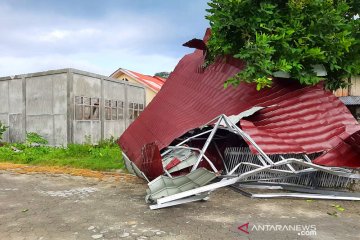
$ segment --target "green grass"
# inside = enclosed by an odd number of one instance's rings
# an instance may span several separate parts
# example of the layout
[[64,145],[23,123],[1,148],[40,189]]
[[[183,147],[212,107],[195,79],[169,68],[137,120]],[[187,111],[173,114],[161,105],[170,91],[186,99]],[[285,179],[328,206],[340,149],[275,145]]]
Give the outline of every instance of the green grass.
[[[96,146],[85,144],[71,144],[66,148],[43,146],[32,147],[25,144],[6,144],[0,148],[0,162],[6,162],[22,164],[49,166],[56,166],[80,168],[86,169],[106,171],[124,168],[124,163],[122,157],[120,148],[116,144],[109,142],[103,142]],[[11,148],[14,147],[20,150],[20,152],[16,152]]]

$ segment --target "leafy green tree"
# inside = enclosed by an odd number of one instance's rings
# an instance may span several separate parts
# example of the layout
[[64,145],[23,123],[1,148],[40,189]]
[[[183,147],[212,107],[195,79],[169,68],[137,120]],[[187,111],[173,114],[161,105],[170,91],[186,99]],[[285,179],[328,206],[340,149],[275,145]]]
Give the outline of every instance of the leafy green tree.
[[[211,0],[208,4],[210,8],[206,17],[210,22],[212,34],[208,44],[209,51],[207,58],[210,63],[219,55],[229,55],[246,61],[246,68],[227,81],[225,85],[230,84],[236,86],[241,82],[256,83],[258,90],[271,86],[274,72],[280,71],[288,73],[303,84],[312,85],[324,80],[328,89],[334,90],[347,85],[346,79],[353,75],[360,73],[360,21],[358,17],[360,6],[360,0]],[[320,64],[324,66],[327,72],[327,77],[318,77],[314,71],[313,67]]]
[[164,78],[168,78],[170,74],[169,72],[158,72],[157,74],[156,72],[154,76],[156,76]]

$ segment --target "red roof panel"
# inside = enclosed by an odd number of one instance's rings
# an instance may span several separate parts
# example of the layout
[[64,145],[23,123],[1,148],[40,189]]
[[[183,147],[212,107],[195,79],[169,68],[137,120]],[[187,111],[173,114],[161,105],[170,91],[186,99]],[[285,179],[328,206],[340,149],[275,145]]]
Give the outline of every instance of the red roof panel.
[[360,168],[360,130],[347,137],[344,141],[340,141],[338,145],[331,149],[326,153],[314,160],[314,163],[322,165],[338,167],[345,167]]
[[143,84],[148,87],[152,90],[157,93],[160,90],[164,83],[165,83],[166,79],[161,77],[156,76],[152,76],[146,75],[125,69],[119,68],[119,69],[110,75],[110,77],[117,77],[119,73],[128,75],[135,79],[142,84]]
[[133,71],[123,69],[123,71],[127,73],[132,76],[140,82],[146,85],[153,90],[157,92],[160,90],[164,83],[165,82],[164,79],[160,79],[157,77],[153,77],[148,75],[144,75]]
[[[230,58],[221,58],[206,69],[202,69],[204,58],[202,51],[197,50],[193,53],[186,55],[178,64],[160,91],[137,120],[133,122],[121,137],[119,143],[124,151],[137,166],[141,166],[142,161],[141,150],[144,145],[154,142],[161,149],[165,148],[176,138],[190,130],[203,125],[220,114],[235,115],[254,106],[260,106],[267,107],[256,114],[240,122],[241,127],[254,139],[264,152],[269,154],[292,153],[310,153],[328,151],[336,147],[345,139],[360,129],[359,125],[345,106],[330,92],[324,90],[321,84],[314,86],[302,86],[296,81],[290,79],[282,80],[275,80],[272,88],[257,91],[254,85],[242,83],[237,88],[229,87],[224,89],[223,84],[227,79],[243,69],[243,62]],[[342,163],[342,158],[337,157],[334,161],[341,165],[347,164],[353,166],[355,164]],[[327,161],[323,161],[323,165],[327,165]]]

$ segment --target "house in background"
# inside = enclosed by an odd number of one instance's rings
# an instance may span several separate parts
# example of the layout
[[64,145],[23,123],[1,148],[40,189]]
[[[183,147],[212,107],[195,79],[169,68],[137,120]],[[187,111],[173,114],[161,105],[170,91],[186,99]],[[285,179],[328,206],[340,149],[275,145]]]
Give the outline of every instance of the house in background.
[[335,91],[335,95],[346,105],[355,118],[359,121],[360,121],[360,76],[354,76],[348,81],[351,85],[346,88]]
[[130,82],[130,83],[134,83],[143,85],[145,87],[146,101],[146,105],[148,105],[155,96],[160,90],[163,84],[165,83],[166,79],[161,77],[155,76],[144,75],[136,72],[120,68],[112,74],[109,76],[112,78]]

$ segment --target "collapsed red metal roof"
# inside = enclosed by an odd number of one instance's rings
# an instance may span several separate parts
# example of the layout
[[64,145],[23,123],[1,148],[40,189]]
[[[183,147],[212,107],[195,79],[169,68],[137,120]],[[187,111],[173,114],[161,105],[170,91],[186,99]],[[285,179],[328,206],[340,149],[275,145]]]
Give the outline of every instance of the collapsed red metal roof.
[[[297,81],[289,79],[275,79],[272,88],[257,91],[254,85],[243,83],[236,88],[230,87],[225,89],[223,85],[226,80],[243,69],[244,65],[241,61],[228,57],[220,58],[213,64],[205,69],[202,66],[204,59],[203,51],[195,49],[195,52],[184,57],[180,61],[165,83],[161,90],[138,118],[128,128],[120,138],[119,143],[125,153],[140,169],[144,160],[140,150],[147,144],[154,143],[161,149],[166,147],[175,139],[192,129],[200,127],[221,114],[234,115],[256,106],[268,107],[252,116],[240,121],[241,128],[251,136],[264,152],[268,154],[325,152],[320,161],[313,161],[319,164],[331,166],[360,167],[360,154],[358,149],[345,144],[345,140],[353,139],[352,135],[360,129],[359,125],[344,104],[330,92],[324,90],[322,84],[314,86],[302,86]],[[340,148],[346,148],[346,156]],[[357,142],[360,138],[355,138]],[[331,156],[327,155],[327,151]]]

